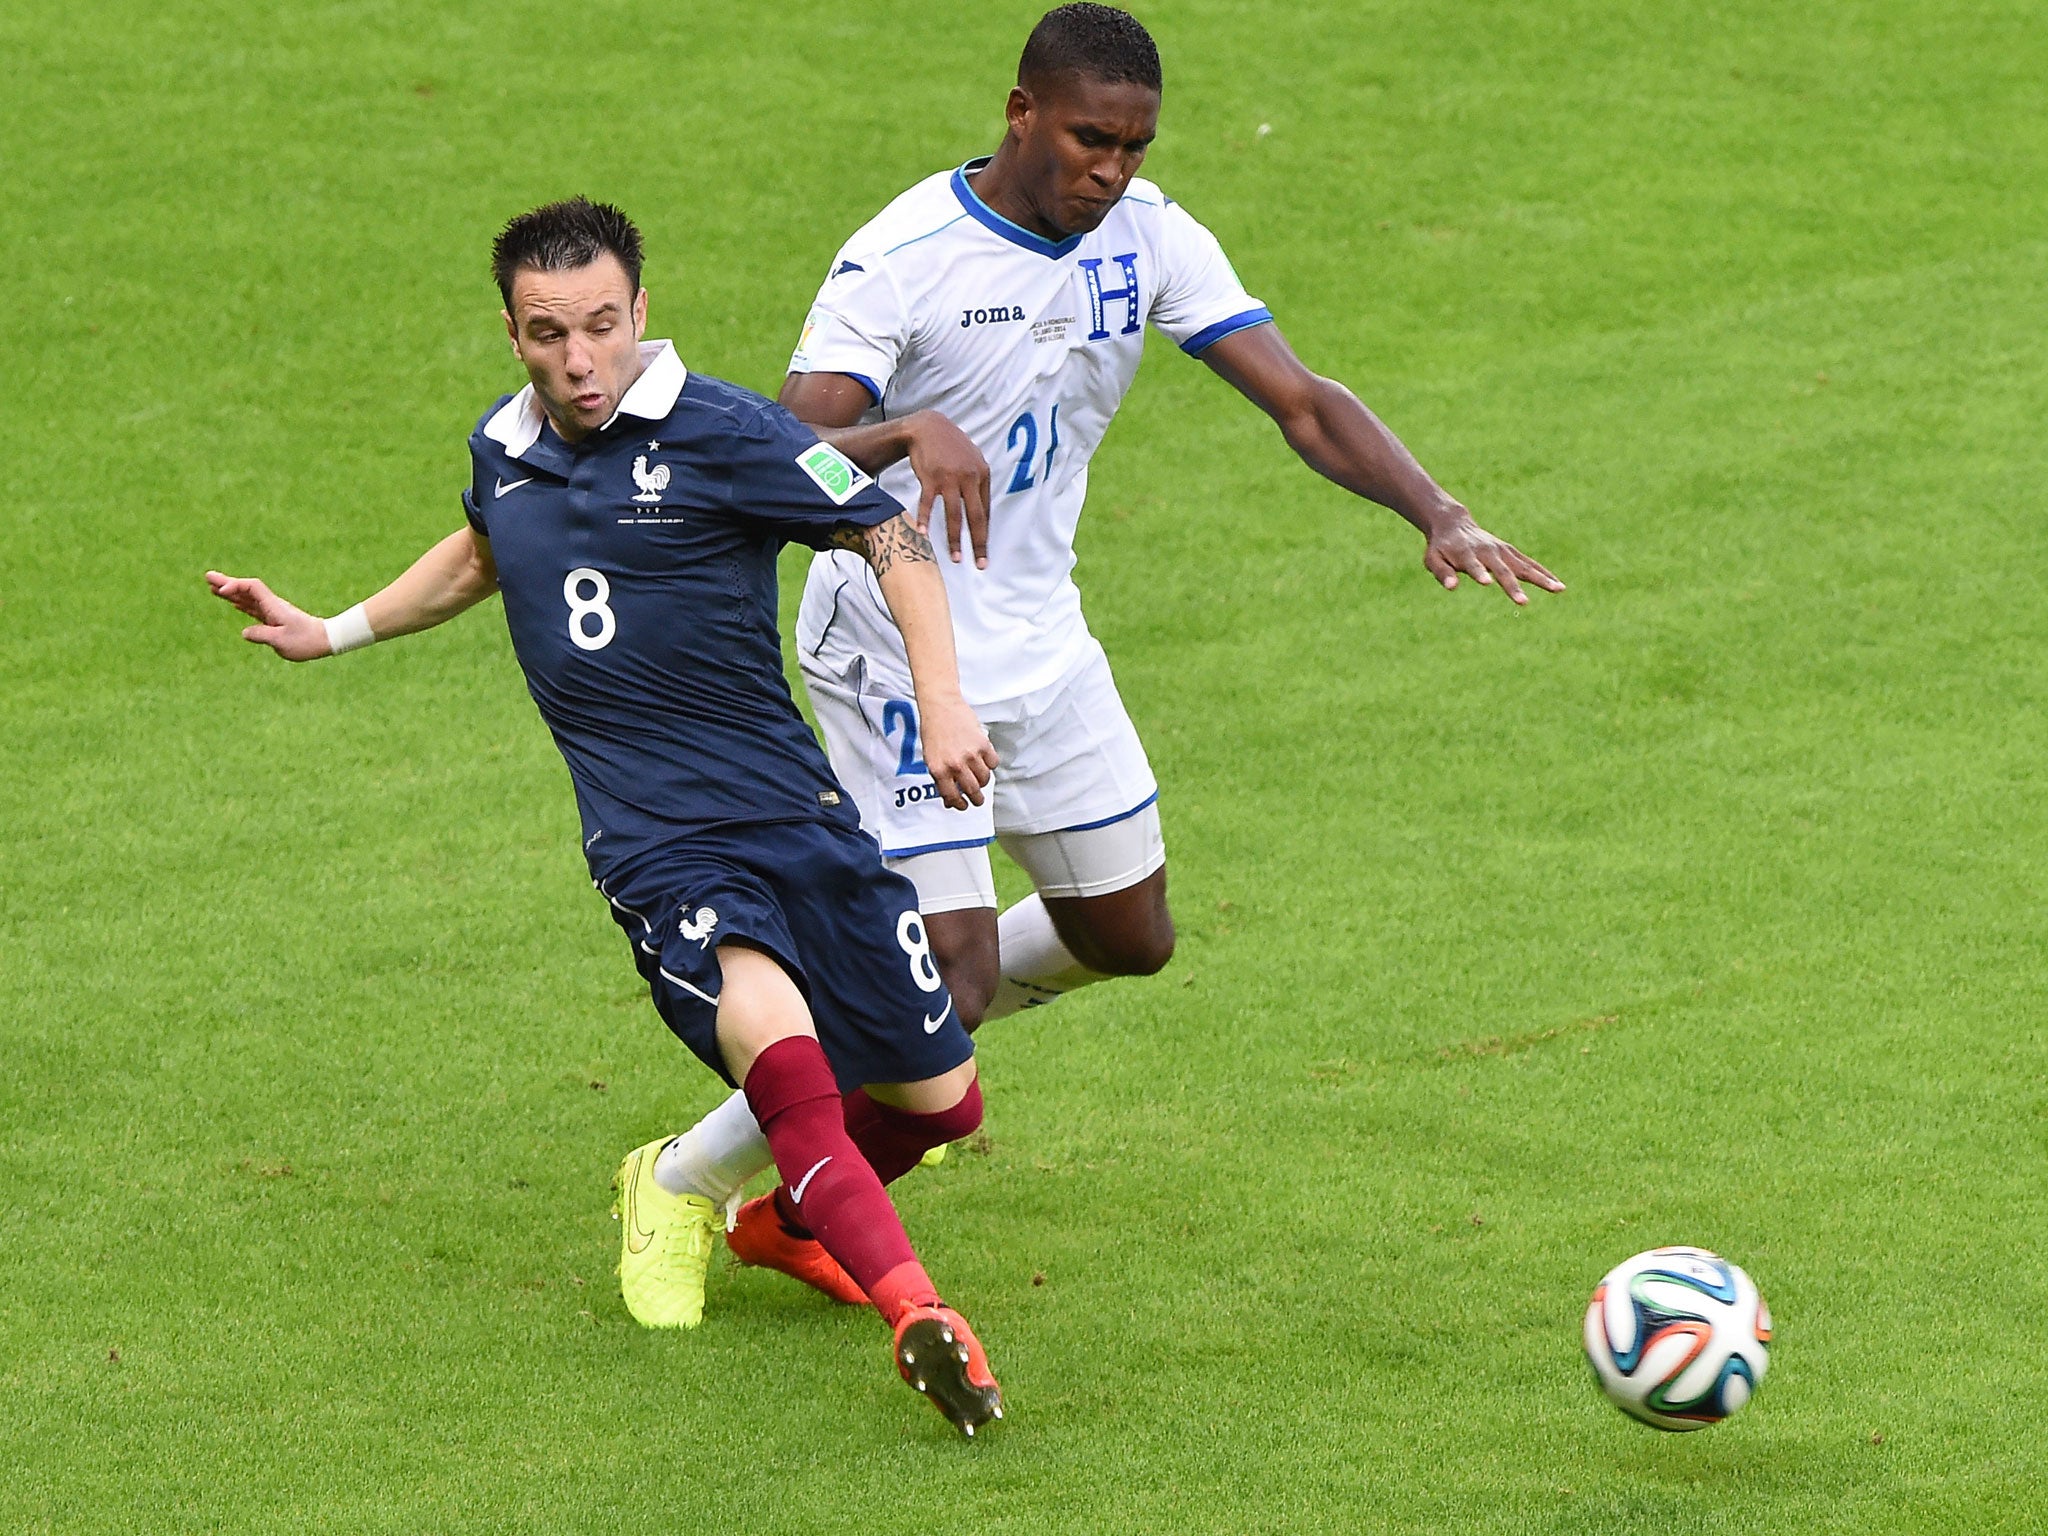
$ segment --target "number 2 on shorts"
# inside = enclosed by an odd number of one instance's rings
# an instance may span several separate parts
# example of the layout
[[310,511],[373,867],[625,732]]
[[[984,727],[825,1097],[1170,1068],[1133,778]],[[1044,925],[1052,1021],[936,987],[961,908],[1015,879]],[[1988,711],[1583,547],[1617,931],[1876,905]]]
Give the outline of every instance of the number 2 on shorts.
[[887,700],[882,709],[882,732],[885,738],[893,739],[900,727],[902,734],[897,772],[901,776],[928,776],[930,770],[918,752],[918,726],[914,704],[903,700]]

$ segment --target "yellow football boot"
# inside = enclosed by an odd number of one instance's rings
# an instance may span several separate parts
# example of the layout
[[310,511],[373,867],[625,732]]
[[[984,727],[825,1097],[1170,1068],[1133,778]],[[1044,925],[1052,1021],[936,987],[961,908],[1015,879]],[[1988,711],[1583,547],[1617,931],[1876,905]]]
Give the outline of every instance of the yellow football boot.
[[927,1168],[935,1168],[941,1166],[945,1160],[949,1144],[942,1143],[925,1151],[920,1158],[920,1166]]
[[652,1328],[694,1328],[703,1315],[707,1271],[719,1223],[715,1206],[704,1195],[670,1195],[653,1180],[656,1157],[671,1138],[662,1137],[632,1151],[621,1163],[613,1184],[617,1195],[612,1212],[621,1225],[621,1253],[617,1272],[628,1311],[640,1324]]

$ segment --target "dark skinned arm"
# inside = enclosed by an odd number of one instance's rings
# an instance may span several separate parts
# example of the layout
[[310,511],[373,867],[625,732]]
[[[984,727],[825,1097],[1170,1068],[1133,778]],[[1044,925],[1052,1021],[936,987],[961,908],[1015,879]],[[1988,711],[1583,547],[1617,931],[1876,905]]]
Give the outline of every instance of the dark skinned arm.
[[970,438],[938,411],[922,411],[897,419],[859,425],[859,419],[874,403],[865,386],[846,374],[820,372],[788,374],[777,401],[871,476],[908,457],[919,482],[920,495],[912,516],[919,532],[929,535],[932,507],[942,504],[951,559],[961,560],[965,527],[977,567],[986,568],[990,482],[989,466]]
[[1522,581],[1554,593],[1565,588],[1547,569],[1476,525],[1466,508],[1440,487],[1401,442],[1346,386],[1306,369],[1275,325],[1263,324],[1235,332],[1202,351],[1201,360],[1275,420],[1290,446],[1307,465],[1345,489],[1399,513],[1425,535],[1424,567],[1448,590],[1456,590],[1462,572],[1483,585],[1496,584],[1518,605],[1526,604]]

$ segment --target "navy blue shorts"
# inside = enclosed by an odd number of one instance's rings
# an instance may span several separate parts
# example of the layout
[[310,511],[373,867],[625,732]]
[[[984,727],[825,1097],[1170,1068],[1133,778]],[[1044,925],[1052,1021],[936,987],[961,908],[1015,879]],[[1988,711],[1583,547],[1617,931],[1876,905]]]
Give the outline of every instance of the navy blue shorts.
[[767,952],[785,968],[806,996],[819,1039],[843,1092],[866,1084],[916,1081],[945,1073],[969,1059],[974,1049],[934,964],[912,884],[883,865],[875,841],[853,826],[794,821],[695,832],[598,886],[633,946],[633,956],[664,1022],[691,1050],[727,1082],[732,1082],[715,1039],[716,1002],[723,982],[716,949],[733,940]]

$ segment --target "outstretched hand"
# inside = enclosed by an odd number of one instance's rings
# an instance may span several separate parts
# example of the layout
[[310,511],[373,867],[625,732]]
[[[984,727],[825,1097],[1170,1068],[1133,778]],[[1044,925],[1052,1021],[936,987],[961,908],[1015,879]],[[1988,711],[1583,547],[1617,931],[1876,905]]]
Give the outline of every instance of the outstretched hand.
[[258,621],[242,630],[244,640],[269,647],[287,661],[308,661],[332,654],[325,622],[278,597],[260,579],[232,577],[210,570],[205,577],[213,594]]
[[1457,590],[1461,573],[1471,575],[1480,585],[1497,585],[1516,605],[1526,605],[1528,599],[1520,583],[1524,580],[1548,592],[1562,593],[1565,585],[1540,564],[1478,526],[1461,510],[1457,516],[1429,533],[1423,564],[1446,590]]

